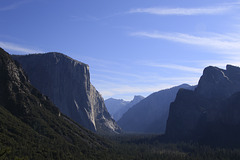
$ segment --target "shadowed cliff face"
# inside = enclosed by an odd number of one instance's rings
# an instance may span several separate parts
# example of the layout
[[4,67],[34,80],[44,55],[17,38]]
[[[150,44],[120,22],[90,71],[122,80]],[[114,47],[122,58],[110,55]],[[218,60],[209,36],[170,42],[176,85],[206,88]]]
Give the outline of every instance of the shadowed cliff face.
[[228,65],[225,70],[214,67],[206,67],[197,87],[194,91],[184,90],[179,90],[179,91],[175,100],[170,107],[169,117],[167,122],[166,135],[170,140],[178,141],[185,140],[198,141],[202,143],[208,143],[216,145],[235,145],[240,142],[240,128],[239,130],[240,122],[240,117],[238,114],[240,110],[240,93],[239,95],[240,87],[240,68],[234,66]]
[[162,134],[165,132],[167,117],[168,119],[168,114],[171,101],[172,102],[173,102],[179,89],[182,88],[187,88],[191,89],[195,88],[186,84],[182,84],[184,85],[177,86],[169,89],[159,91],[152,94],[142,100],[127,111],[118,122],[117,122],[122,129],[127,132],[144,133]]
[[23,68],[26,72],[32,84],[44,94],[48,96],[60,110],[62,112],[83,126],[93,131],[102,132],[120,132],[120,129],[114,121],[110,116],[105,107],[103,98],[101,96],[91,84],[90,81],[89,66],[85,64],[78,61],[74,60],[67,56],[59,53],[49,53],[45,54],[37,54],[21,56],[11,56],[21,64]]
[[240,90],[240,68],[234,66],[228,65],[227,64],[226,70],[221,69],[216,67],[212,67],[212,66],[205,68],[203,74],[200,79],[199,82],[196,92],[200,95],[207,98],[215,98],[220,99],[225,98],[230,96],[234,93]]

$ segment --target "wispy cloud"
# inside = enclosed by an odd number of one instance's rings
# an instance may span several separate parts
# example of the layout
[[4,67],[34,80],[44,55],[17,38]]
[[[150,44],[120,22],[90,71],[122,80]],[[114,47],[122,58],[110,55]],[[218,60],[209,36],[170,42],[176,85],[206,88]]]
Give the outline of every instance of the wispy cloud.
[[105,83],[107,87],[108,86],[111,84],[116,86],[123,85],[123,84],[126,85],[126,84],[130,85],[130,84],[135,86],[137,85],[142,86],[140,85],[146,86],[150,84],[150,85],[154,85],[156,86],[161,83],[169,84],[171,83],[176,84],[187,83],[192,84],[196,84],[201,75],[202,74],[197,75],[190,75],[184,76],[184,75],[177,77],[172,77],[161,75],[163,76],[145,75],[145,79],[143,78],[136,81],[134,81],[126,79],[117,79],[113,81],[112,79],[107,79],[99,78],[94,80],[94,84],[97,84],[97,86],[103,86]]
[[191,67],[181,65],[173,64],[165,64],[149,63],[145,63],[144,65],[153,67],[157,67],[171,69],[184,71],[189,72],[198,73],[202,73],[202,69]]
[[118,80],[120,79],[115,80],[99,77],[94,79],[92,82],[97,89],[103,96],[105,99],[110,97],[121,98],[129,99],[130,100],[133,95],[140,95],[147,96],[152,93],[160,90],[168,88],[185,83],[191,84],[192,85],[196,85],[198,81],[201,74],[189,74],[177,77],[178,76],[167,76],[167,77],[163,75],[152,75],[151,73],[148,75],[139,75],[139,77],[142,76],[142,78],[134,80],[130,79],[130,80],[126,79]]
[[146,96],[151,93],[164,89],[172,87],[173,85],[166,84],[156,85],[140,86],[122,85],[106,84],[109,86],[107,87],[99,87],[98,89],[105,99],[110,97],[115,96],[115,97],[120,95],[121,96],[127,95],[131,95],[132,98],[132,95],[147,94],[142,96]]
[[146,8],[142,8],[132,9],[127,13],[143,13],[159,15],[196,15],[212,15],[221,14],[229,11],[234,8],[236,4],[227,4],[223,5],[220,5],[212,7],[194,8],[164,8],[158,7]]
[[196,36],[187,34],[179,33],[158,33],[140,32],[136,32],[131,34],[133,36],[139,36],[158,39],[163,39],[171,41],[183,43],[187,44],[196,45],[207,47],[212,47],[210,48],[218,49],[218,51],[222,51],[218,53],[220,53],[223,51],[228,51],[223,53],[226,54],[226,53],[233,54],[239,54],[240,48],[240,35],[228,34],[214,34],[206,36]]
[[[100,66],[96,69],[95,67],[91,69],[92,77],[91,82],[103,96],[104,98],[115,97],[115,98],[119,97],[120,98],[131,99],[133,95],[141,95],[146,96],[154,92],[184,83],[187,83],[193,85],[197,84],[197,82],[202,72],[203,68],[199,69],[199,68],[190,67],[181,65],[171,64],[165,65],[157,63],[143,61],[135,62],[135,64],[140,68],[144,67],[144,68],[148,67],[152,68],[146,72],[131,72],[134,70],[128,69],[119,69],[118,64],[115,64],[118,66],[110,67],[113,65],[109,62],[109,67],[107,68]],[[178,71],[182,71],[183,75],[177,74],[179,75],[173,75],[168,73],[167,75],[160,72],[157,73],[153,70],[159,70],[158,67],[170,69]]]
[[118,71],[117,71],[106,69],[91,69],[98,72],[109,73],[115,75],[121,76],[125,76],[130,77],[139,78],[139,75],[131,73],[127,72],[129,73],[122,71],[124,72]]
[[31,1],[32,0],[21,0],[19,1],[18,1],[14,3],[10,4],[6,6],[2,6],[0,7],[0,11],[6,11],[15,9],[22,5]]
[[[151,83],[147,84],[143,85],[145,84],[138,85],[130,84],[125,85],[113,83],[105,82],[107,83],[102,83],[99,85],[95,85],[98,91],[100,91],[100,92],[104,98],[105,99],[112,97],[117,98],[122,98],[127,100],[131,100],[133,95],[141,95],[146,97],[147,96],[150,94],[161,90],[170,88],[181,84],[186,83],[193,85],[196,85],[199,79],[199,77],[185,77],[183,80],[183,77],[172,77],[171,82],[172,83],[168,83],[171,81],[160,82],[152,84]],[[180,80],[179,81],[176,79],[180,78]]]
[[98,68],[101,67],[105,67],[109,68],[109,66],[115,66],[122,67],[122,63],[121,63],[117,61],[108,60],[96,58],[85,56],[79,56],[75,58],[82,60],[80,61],[89,62],[87,63],[91,64],[95,66],[98,66]]
[[4,42],[0,41],[0,47],[7,50],[20,52],[21,53],[40,53],[43,51],[28,48],[20,46],[19,45],[7,42]]

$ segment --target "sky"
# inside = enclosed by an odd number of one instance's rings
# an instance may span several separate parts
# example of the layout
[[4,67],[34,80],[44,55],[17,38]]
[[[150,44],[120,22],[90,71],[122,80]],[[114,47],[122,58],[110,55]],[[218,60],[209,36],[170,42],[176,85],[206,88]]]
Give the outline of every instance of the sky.
[[230,64],[240,66],[240,0],[160,0],[123,0],[119,1],[105,0],[0,0],[0,46],[11,54],[21,54],[55,52],[60,52],[89,65],[90,69],[91,82],[101,94],[106,99],[111,97],[119,99],[131,100],[136,95],[147,96],[154,92],[185,83],[196,86],[204,68],[210,65],[219,67],[225,69],[226,64]]

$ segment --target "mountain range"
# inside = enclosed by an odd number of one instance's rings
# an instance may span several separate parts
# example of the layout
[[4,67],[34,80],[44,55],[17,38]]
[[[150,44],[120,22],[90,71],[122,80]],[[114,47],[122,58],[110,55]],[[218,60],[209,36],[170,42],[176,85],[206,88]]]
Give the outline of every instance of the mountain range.
[[125,101],[122,99],[118,99],[110,98],[105,100],[105,104],[110,114],[113,118],[116,122],[117,121],[122,117],[124,113],[128,111],[131,107],[139,102],[145,98],[142,96],[134,96],[134,99],[130,101]]
[[152,94],[147,97],[136,104],[125,113],[117,123],[125,132],[140,133],[163,134],[165,131],[168,114],[171,101],[172,102],[173,102],[179,89],[182,88],[192,89],[195,87],[185,84],[183,84],[172,88],[159,91]]
[[52,52],[50,53],[41,54],[19,55],[12,55],[13,59],[20,63],[27,75],[32,85],[37,88],[40,92],[49,97],[49,98],[60,110],[63,113],[84,127],[92,131],[100,133],[120,133],[121,129],[111,117],[106,108],[102,97],[100,94],[91,83],[90,80],[89,66],[88,65],[73,59],[61,53]]

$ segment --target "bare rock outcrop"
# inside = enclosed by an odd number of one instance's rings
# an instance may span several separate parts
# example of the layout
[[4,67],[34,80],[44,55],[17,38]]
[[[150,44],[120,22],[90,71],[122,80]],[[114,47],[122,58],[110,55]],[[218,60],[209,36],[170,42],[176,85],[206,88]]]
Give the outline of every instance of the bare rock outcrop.
[[12,57],[21,64],[32,84],[44,94],[47,95],[60,110],[60,111],[68,116],[78,123],[87,128],[93,131],[101,133],[119,133],[121,130],[109,114],[105,106],[104,101],[100,94],[90,82],[90,78],[89,67],[88,65],[73,59],[63,54],[59,53],[52,52],[50,53],[42,54],[20,55],[13,55]]
[[198,143],[202,143],[214,145],[233,146],[239,146],[240,140],[240,119],[239,115],[240,111],[240,68],[235,66],[227,65],[226,70],[211,66],[204,69],[203,74],[200,79],[197,88],[193,91],[183,89],[178,91],[175,101],[171,104],[167,124],[165,137],[171,141],[197,141]]

